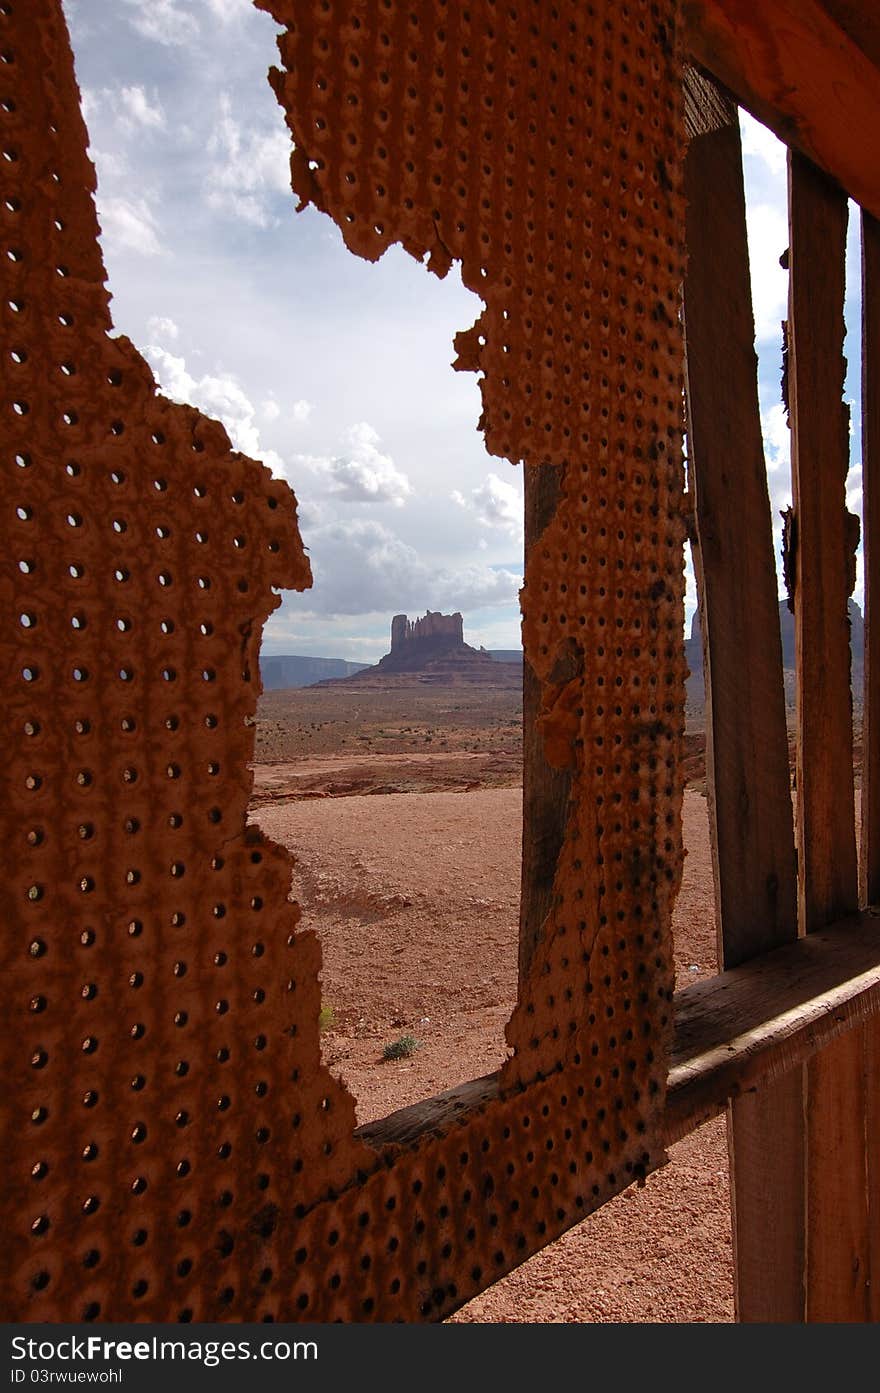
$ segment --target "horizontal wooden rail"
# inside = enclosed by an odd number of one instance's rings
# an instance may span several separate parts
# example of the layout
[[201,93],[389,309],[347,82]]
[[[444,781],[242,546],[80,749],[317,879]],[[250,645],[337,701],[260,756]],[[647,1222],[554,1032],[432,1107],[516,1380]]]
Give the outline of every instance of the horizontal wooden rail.
[[880,217],[880,166],[876,157],[876,133],[880,119],[880,55],[874,5],[834,5],[818,0],[693,0],[683,0],[684,44],[694,62],[714,75],[746,108],[786,143],[802,150],[875,217]]
[[[666,1141],[670,1145],[725,1108],[727,1101],[777,1078],[806,1060],[849,1029],[880,1013],[880,910],[868,910],[709,979],[692,984],[674,995],[675,1031],[667,1090]],[[359,1128],[356,1136],[374,1147],[412,1145],[429,1135],[445,1132],[462,1117],[498,1097],[498,1074],[492,1074],[460,1085]]]
[[675,996],[676,1033],[668,1082],[666,1124],[667,1142],[675,1141],[724,1108],[727,1100],[776,1078],[810,1058],[843,1033],[880,1012],[880,918],[877,911],[866,911],[748,962],[718,976],[694,984]]

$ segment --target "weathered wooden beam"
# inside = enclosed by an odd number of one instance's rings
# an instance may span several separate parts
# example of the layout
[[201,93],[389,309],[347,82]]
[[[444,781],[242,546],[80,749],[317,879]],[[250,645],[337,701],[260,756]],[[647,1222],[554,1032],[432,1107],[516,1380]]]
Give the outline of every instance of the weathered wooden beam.
[[[862,744],[860,893],[862,904],[880,904],[880,477],[880,269],[880,222],[863,212],[861,223],[862,245],[862,350],[861,401],[863,494],[862,521],[864,572],[864,619],[865,627]],[[880,1026],[873,1022],[866,1030],[865,1083],[867,1098],[867,1139],[869,1227],[872,1281],[870,1320],[880,1320]]]
[[453,1087],[427,1099],[397,1110],[383,1118],[363,1125],[355,1131],[357,1137],[378,1149],[386,1145],[411,1146],[431,1135],[441,1135],[480,1107],[498,1098],[500,1073],[496,1072]]
[[846,513],[845,496],[848,465],[848,410],[843,401],[845,362],[843,355],[847,199],[808,161],[794,152],[790,157],[790,222],[789,397],[791,409],[793,499],[797,526],[795,601],[798,731],[797,793],[801,931],[808,932],[851,912],[858,904],[852,761],[853,750],[848,603],[853,581],[853,537]]
[[868,1295],[869,1300],[868,1319],[872,1322],[880,1322],[880,1283],[875,1279],[880,1267],[880,1019],[871,1019],[864,1028],[865,1041],[864,1050],[866,1109],[867,1193],[868,1201],[868,1234],[871,1280]]
[[793,1071],[799,1075],[799,1066],[842,1037],[852,1038],[859,1026],[880,1014],[880,918],[865,912],[775,950],[716,977],[693,984],[674,996],[675,1034],[667,1091],[666,1136],[670,1144],[724,1109],[726,1101]]
[[875,53],[873,21],[866,19],[864,45],[855,19],[845,28],[816,0],[684,0],[685,43],[694,61],[716,76],[746,108],[788,144],[804,152],[875,216],[880,217],[880,69],[870,55]]
[[864,212],[862,216],[862,355],[861,392],[863,503],[864,618],[865,626],[862,746],[860,896],[864,904],[880,903],[880,222]]
[[710,826],[713,848],[719,958],[726,968],[797,937],[796,866],[773,534],[761,429],[739,129],[734,107],[728,125],[690,141],[686,163],[688,261],[684,295],[690,480],[695,502],[697,544],[693,556],[698,573],[706,687],[707,759],[710,776]]
[[[843,318],[847,211],[846,198],[811,161],[789,152],[790,281],[788,382],[792,432],[792,484],[797,533],[795,564],[795,622],[797,694],[797,782],[800,928],[809,935],[858,908],[858,888],[855,835],[848,601],[854,578],[852,536],[844,503],[848,456],[848,415],[844,403]],[[857,1032],[831,1045],[808,1066],[806,1084],[807,1142],[806,1316],[809,1321],[864,1321],[867,1317],[870,1276],[868,1243],[865,1061],[863,1036]]]
[[871,0],[839,0],[821,0],[822,7],[874,64],[880,67],[880,8]]
[[[553,887],[567,819],[571,780],[570,771],[554,769],[544,756],[543,738],[537,724],[543,687],[525,651],[523,669],[523,828],[519,947],[519,974],[521,983],[525,980],[542,928],[553,902]],[[527,582],[530,565],[530,553],[556,512],[560,500],[561,468],[557,466],[526,466],[524,470],[524,525],[525,569]]]
[[[740,136],[737,107],[703,79],[700,100],[691,99],[691,137],[685,165],[687,268],[684,293],[690,482],[695,501],[696,543],[694,550],[703,641],[707,754],[707,790],[713,859],[719,962],[728,968],[797,938],[796,867],[773,535],[759,408]],[[737,1317],[740,1321],[789,1322],[803,1319],[804,1120],[801,1082],[796,1073],[732,1103],[728,1119]]]

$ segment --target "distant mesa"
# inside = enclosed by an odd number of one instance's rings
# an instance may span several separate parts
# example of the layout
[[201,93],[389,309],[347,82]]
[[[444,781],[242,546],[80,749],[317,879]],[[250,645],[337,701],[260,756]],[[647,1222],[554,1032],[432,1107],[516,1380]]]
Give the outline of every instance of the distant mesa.
[[[702,710],[705,700],[701,625],[700,614],[698,609],[692,619],[690,638],[685,640],[685,656],[690,672],[687,684],[688,701],[696,714]],[[778,608],[784,682],[787,704],[792,707],[794,700],[795,639],[794,617],[785,599],[779,601]],[[850,625],[853,694],[856,705],[860,704],[864,665],[864,621],[861,609],[857,602],[851,599],[847,602]]]
[[428,651],[427,645],[437,648],[461,647],[464,643],[463,632],[463,616],[458,612],[451,615],[427,611],[424,617],[412,621],[404,614],[395,615],[391,624],[391,651],[382,662],[406,652]]
[[396,685],[426,684],[439,686],[468,684],[498,687],[520,687],[522,680],[522,654],[513,649],[496,655],[483,648],[477,649],[465,643],[463,633],[463,616],[458,612],[448,615],[428,610],[424,616],[411,621],[404,613],[392,618],[390,651],[375,665],[361,670],[352,676],[323,682],[318,685],[347,685],[369,687]]
[[264,691],[304,687],[331,678],[342,678],[350,676],[368,666],[367,664],[350,662],[342,659],[293,655],[260,655],[260,669]]
[[391,650],[375,666],[382,673],[400,673],[421,671],[430,663],[438,659],[461,658],[483,664],[488,663],[488,656],[465,644],[463,634],[463,616],[459,612],[449,615],[428,611],[423,617],[410,621],[405,614],[397,614],[391,621]]

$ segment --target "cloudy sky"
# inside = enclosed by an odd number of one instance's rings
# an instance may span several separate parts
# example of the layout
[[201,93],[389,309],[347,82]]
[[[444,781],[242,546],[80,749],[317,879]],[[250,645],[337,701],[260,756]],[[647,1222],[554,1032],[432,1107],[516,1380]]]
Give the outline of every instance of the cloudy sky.
[[[452,372],[452,335],[472,323],[481,306],[453,271],[442,283],[396,247],[374,266],[352,257],[331,221],[311,208],[297,215],[289,184],[289,135],[265,74],[277,58],[274,22],[242,0],[65,0],[99,185],[98,209],[116,326],[144,351],[164,392],[223,420],[235,445],[288,479],[299,498],[301,527],[316,581],[312,592],[288,595],[267,626],[263,650],[374,661],[387,649],[392,613],[462,610],[467,641],[495,649],[519,646],[518,592],[522,573],[522,472],[486,454],[476,427],[481,407],[475,375]],[[790,498],[787,430],[779,401],[780,333],[788,286],[777,261],[786,244],[784,148],[750,120],[744,124],[750,236],[765,436],[775,519]],[[857,237],[851,237],[850,361],[851,398],[858,380],[856,312]],[[850,506],[860,509],[859,446],[855,433]]]

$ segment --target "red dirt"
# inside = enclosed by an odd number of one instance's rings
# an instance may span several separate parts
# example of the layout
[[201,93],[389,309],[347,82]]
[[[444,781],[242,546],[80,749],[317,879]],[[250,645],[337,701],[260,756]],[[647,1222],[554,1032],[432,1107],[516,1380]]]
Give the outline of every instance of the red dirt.
[[[494,754],[310,759],[258,767],[254,814],[266,832],[296,852],[293,890],[323,943],[324,1056],[355,1094],[361,1123],[498,1067],[505,1049],[503,1029],[515,998],[520,859],[520,788],[473,786],[492,779]],[[727,1154],[723,1121],[718,1119],[670,1150],[670,1165],[629,1190],[463,1308],[452,1320],[483,1322],[712,1322],[733,1320]],[[681,984],[714,971],[714,914],[705,798],[690,790],[685,796],[685,876],[674,919],[676,967]],[[410,1058],[384,1061],[382,1048],[407,1034],[419,1043]],[[493,772],[505,783],[517,778],[519,761]],[[342,791],[370,791],[374,796],[332,796]],[[391,786],[415,791],[379,792]]]

